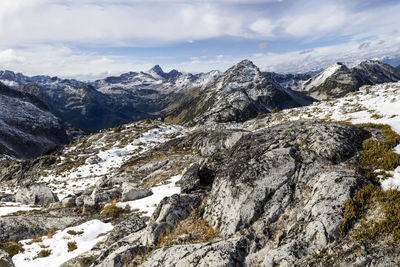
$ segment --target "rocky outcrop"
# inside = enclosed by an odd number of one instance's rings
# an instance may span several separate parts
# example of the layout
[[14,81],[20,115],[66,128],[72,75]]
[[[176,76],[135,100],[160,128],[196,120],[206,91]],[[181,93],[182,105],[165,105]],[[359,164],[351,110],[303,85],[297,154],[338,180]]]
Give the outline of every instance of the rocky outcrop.
[[56,194],[55,194],[44,184],[34,183],[21,188],[17,191],[17,192],[15,196],[15,201],[20,202],[24,204],[35,205],[43,206],[44,207],[48,207],[51,203],[58,202],[59,200]]
[[152,189],[145,188],[141,188],[139,187],[135,184],[127,182],[126,182],[122,184],[122,195],[121,197],[122,201],[131,201],[147,197],[153,194],[154,193],[150,190]]
[[242,266],[248,251],[248,241],[245,239],[229,239],[226,240],[203,244],[180,245],[159,249],[153,252],[151,255],[141,266],[185,266],[227,266],[231,267],[238,266]]
[[0,242],[8,241],[13,239],[22,240],[44,235],[51,231],[57,230],[76,225],[84,222],[89,219],[85,217],[76,215],[69,210],[63,211],[61,210],[48,213],[37,214],[33,213],[29,213],[16,216],[0,217]]
[[201,202],[202,196],[201,194],[176,194],[172,196],[162,200],[153,214],[151,219],[142,238],[142,244],[153,245],[157,242],[161,234],[165,233],[166,229],[171,230],[175,227],[177,223],[185,219],[189,216],[191,212],[199,206]]
[[297,122],[284,124],[247,135],[240,139],[231,150],[226,160],[220,164],[223,168],[216,173],[206,209],[206,217],[225,235],[230,235],[242,228],[246,228],[265,214],[267,222],[271,223],[277,220],[279,216],[293,200],[293,198],[303,190],[308,181],[326,171],[328,166],[335,165],[347,160],[356,154],[366,136],[366,132],[351,126],[310,121],[308,122]]

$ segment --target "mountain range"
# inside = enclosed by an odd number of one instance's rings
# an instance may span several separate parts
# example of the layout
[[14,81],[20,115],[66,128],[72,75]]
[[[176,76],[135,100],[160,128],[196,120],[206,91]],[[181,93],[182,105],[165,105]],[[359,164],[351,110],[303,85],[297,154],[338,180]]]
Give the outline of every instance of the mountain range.
[[30,77],[20,74],[16,74],[10,71],[0,71],[0,81],[17,90],[34,95],[43,101],[56,116],[76,127],[85,130],[94,131],[115,126],[132,121],[148,118],[159,117],[164,109],[178,101],[183,90],[187,88],[202,88],[214,82],[220,75],[220,71],[213,71],[203,74],[188,74],[179,72],[175,70],[165,73],[158,65],[146,72],[131,72],[91,82],[84,82],[71,79],[61,79],[57,77],[43,76],[36,76]]
[[[242,122],[260,115],[284,109],[308,105],[321,99],[341,97],[350,92],[357,91],[361,86],[400,81],[400,67],[395,68],[381,62],[369,60],[352,67],[342,63],[337,63],[319,73],[291,74],[282,74],[270,72],[263,72],[249,60],[243,60],[223,73],[217,71],[195,74],[185,73],[174,70],[165,73],[158,64],[146,72],[130,72],[94,81],[81,81],[41,75],[31,77],[9,71],[0,71],[0,82],[4,84],[1,89],[15,92],[14,99],[21,98],[22,103],[28,98],[38,106],[38,110],[50,116],[54,126],[61,131],[70,131],[72,127],[90,132],[113,127],[129,122],[150,118],[161,118],[172,123],[193,125],[220,122]],[[21,156],[32,156],[40,154],[43,149],[22,152],[15,147],[10,150],[4,143],[2,150],[12,155]],[[59,139],[51,137],[43,142],[46,146],[66,142],[67,138],[64,136]],[[27,114],[25,105],[19,105],[22,114]],[[14,146],[19,145],[7,137]],[[35,129],[44,127],[36,125]],[[25,131],[28,137],[31,132]],[[3,137],[10,134],[2,133]],[[56,136],[60,136],[58,130]]]

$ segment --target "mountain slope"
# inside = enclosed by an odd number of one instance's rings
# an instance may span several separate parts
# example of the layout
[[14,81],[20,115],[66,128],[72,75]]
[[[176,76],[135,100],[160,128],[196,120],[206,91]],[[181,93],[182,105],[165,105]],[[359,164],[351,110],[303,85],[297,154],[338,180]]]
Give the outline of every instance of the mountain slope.
[[95,131],[138,120],[162,116],[164,109],[179,102],[182,97],[182,91],[192,88],[202,88],[214,82],[220,75],[220,71],[214,71],[198,74],[182,73],[175,70],[166,73],[157,65],[146,72],[131,72],[109,77],[93,82],[84,82],[71,79],[61,79],[57,77],[43,76],[36,76],[30,77],[10,71],[0,71],[0,81],[18,90],[34,95],[47,104],[53,114],[76,127],[85,130]]
[[260,113],[270,113],[274,108],[283,109],[310,104],[314,100],[297,92],[283,88],[279,85],[267,79],[255,65],[250,60],[244,60],[229,69],[219,77],[215,83],[201,91],[197,96],[192,98],[170,113],[166,120],[178,123],[202,123],[210,121],[217,122],[229,122],[233,121],[240,122],[256,116]]
[[363,62],[352,68],[348,68],[344,63],[336,63],[319,74],[303,82],[293,85],[292,89],[304,92],[313,97],[320,100],[330,97],[340,97],[346,95],[347,93],[357,91],[362,85],[370,85],[391,82],[395,82],[400,80],[400,71],[392,66],[377,61],[369,60]]
[[17,157],[25,157],[25,158],[37,156],[41,154],[46,149],[57,144],[64,144],[68,141],[68,137],[64,129],[64,126],[60,120],[50,113],[46,106],[39,100],[33,96],[16,91],[7,87],[0,83],[0,154],[6,154]]

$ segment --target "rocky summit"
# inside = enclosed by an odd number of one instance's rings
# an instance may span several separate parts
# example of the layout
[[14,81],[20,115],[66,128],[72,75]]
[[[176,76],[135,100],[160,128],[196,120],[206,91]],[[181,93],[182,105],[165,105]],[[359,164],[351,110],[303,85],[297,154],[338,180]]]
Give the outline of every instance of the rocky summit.
[[[145,119],[101,130],[91,134],[81,134],[64,146],[60,140],[59,145],[31,158],[25,157],[19,149],[5,150],[0,158],[0,266],[160,266],[395,266],[400,260],[399,240],[400,162],[400,82],[364,86],[342,97],[319,101],[278,84],[288,79],[301,79],[309,76],[277,75],[261,72],[252,62],[245,60],[230,68],[212,83],[196,89],[182,88],[181,106],[168,109],[165,119]],[[16,140],[37,139],[49,128],[63,138],[67,136],[62,121],[53,115],[40,99],[4,86],[2,100],[19,116],[11,116],[3,112],[4,121],[15,128]],[[156,77],[167,83],[183,76],[176,71],[165,73],[157,66],[142,75]],[[138,78],[138,72],[108,79],[107,83],[120,84]],[[43,145],[31,149],[37,151],[51,143],[38,142]],[[346,66],[340,64],[333,69],[346,70]],[[20,146],[28,149],[30,142]],[[33,126],[42,128],[36,133]],[[32,120],[32,113],[40,119]],[[370,71],[376,70],[367,64]]]

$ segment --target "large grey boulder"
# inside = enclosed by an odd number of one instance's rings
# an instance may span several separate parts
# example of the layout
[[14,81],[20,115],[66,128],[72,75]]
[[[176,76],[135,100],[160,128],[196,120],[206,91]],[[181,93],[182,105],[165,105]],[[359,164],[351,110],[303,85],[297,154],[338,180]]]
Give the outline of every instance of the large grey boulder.
[[225,266],[230,267],[245,266],[245,258],[248,252],[248,241],[245,239],[236,238],[234,239],[230,239],[208,243],[180,245],[162,248],[155,251],[149,257],[141,266],[145,267],[167,266]]
[[96,204],[102,204],[107,203],[113,200],[114,199],[118,198],[121,194],[119,190],[114,188],[108,188],[110,189],[102,188],[95,188],[92,193],[91,196],[91,197]]
[[220,229],[222,235],[228,236],[243,228],[246,228],[265,215],[266,224],[275,222],[287,207],[305,189],[305,185],[312,179],[329,168],[356,155],[367,135],[365,131],[352,126],[312,121],[287,123],[243,136],[229,152],[229,156],[219,164],[223,167],[217,171],[213,185],[205,210],[205,218],[211,222],[214,227]]
[[51,203],[58,202],[59,200],[56,194],[55,194],[51,191],[49,187],[44,184],[38,183],[34,183],[21,188],[17,191],[17,192],[15,196],[15,201],[23,203],[23,204],[38,205],[45,207],[48,207]]
[[116,225],[106,238],[105,243],[110,244],[110,245],[115,242],[116,242],[124,237],[136,232],[146,227],[146,223],[145,222],[142,218],[135,214],[133,214]]
[[226,238],[239,233],[248,233],[253,237],[247,262],[259,264],[263,266],[293,266],[303,257],[325,248],[339,240],[338,226],[343,218],[343,202],[352,196],[353,192],[368,182],[367,178],[358,173],[356,157],[369,133],[353,126],[315,121],[287,123],[245,135],[224,155],[214,157],[215,177],[211,191],[207,197],[204,218]]
[[9,255],[4,251],[0,249],[0,267],[14,267],[14,265]]
[[153,194],[152,190],[151,189],[138,187],[136,184],[132,183],[124,182],[126,183],[123,183],[121,188],[122,190],[122,196],[121,200],[124,201],[131,201],[147,197]]

